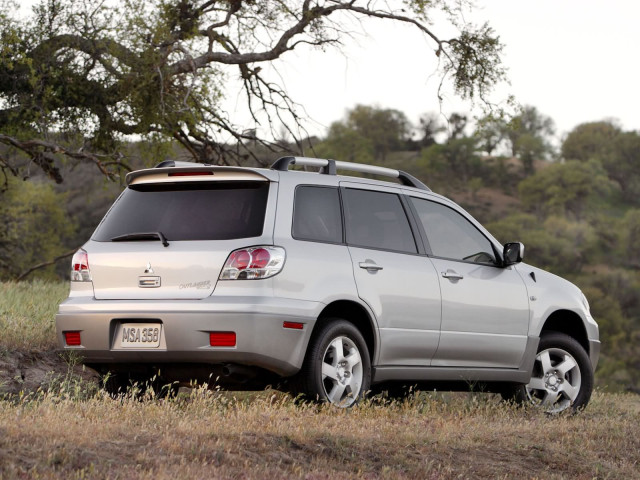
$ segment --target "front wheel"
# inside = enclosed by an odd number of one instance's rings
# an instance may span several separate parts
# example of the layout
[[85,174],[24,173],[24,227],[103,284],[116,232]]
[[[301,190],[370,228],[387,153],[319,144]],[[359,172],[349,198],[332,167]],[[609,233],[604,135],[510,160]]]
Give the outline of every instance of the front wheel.
[[311,341],[301,373],[302,389],[306,395],[315,400],[328,402],[339,407],[349,407],[356,403],[369,389],[371,377],[371,364],[366,343],[361,333],[353,324],[341,319],[330,319],[317,333]]
[[540,406],[548,413],[557,413],[570,409],[577,411],[585,407],[590,399],[593,388],[594,376],[589,358],[584,348],[573,338],[565,334],[557,332],[546,333],[541,337],[531,378],[528,384],[518,387],[515,392],[514,399],[522,401],[527,401]]

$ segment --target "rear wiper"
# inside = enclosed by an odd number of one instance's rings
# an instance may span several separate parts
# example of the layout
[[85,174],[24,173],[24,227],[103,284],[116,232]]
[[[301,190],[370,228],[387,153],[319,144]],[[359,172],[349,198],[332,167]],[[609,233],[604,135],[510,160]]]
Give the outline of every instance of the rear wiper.
[[127,241],[150,240],[155,240],[159,239],[162,243],[164,247],[168,247],[169,243],[163,233],[158,231],[159,232],[150,232],[134,233],[126,234],[114,237],[110,239],[112,242]]

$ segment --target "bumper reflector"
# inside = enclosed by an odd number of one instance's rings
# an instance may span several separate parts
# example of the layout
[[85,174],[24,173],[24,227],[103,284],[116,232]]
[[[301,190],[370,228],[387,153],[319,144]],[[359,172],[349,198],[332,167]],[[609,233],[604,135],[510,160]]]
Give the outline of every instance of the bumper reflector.
[[79,331],[66,331],[68,332],[64,332],[65,341],[67,346],[80,346],[81,344],[81,336]]
[[236,346],[236,332],[210,332],[210,346],[217,347],[232,347]]
[[284,321],[283,324],[283,328],[294,329],[303,329],[304,325],[303,323],[297,322]]

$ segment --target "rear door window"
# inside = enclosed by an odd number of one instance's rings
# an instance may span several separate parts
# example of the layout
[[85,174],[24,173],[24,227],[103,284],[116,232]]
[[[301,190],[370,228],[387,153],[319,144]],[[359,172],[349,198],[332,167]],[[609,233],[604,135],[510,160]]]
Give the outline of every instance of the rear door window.
[[126,189],[95,232],[93,240],[100,241],[109,241],[115,237],[136,233],[160,232],[169,240],[222,240],[255,237],[260,236],[263,230],[269,186],[269,182],[243,181],[232,182],[189,182],[173,184],[144,184],[132,186]]
[[339,193],[337,188],[308,186],[299,186],[296,190],[295,196],[293,226],[293,237],[297,239],[333,243],[342,243],[343,239],[342,218],[341,213]]
[[393,193],[348,188],[344,190],[345,210],[346,238],[349,245],[409,253],[417,253],[417,248],[406,213],[399,196]]

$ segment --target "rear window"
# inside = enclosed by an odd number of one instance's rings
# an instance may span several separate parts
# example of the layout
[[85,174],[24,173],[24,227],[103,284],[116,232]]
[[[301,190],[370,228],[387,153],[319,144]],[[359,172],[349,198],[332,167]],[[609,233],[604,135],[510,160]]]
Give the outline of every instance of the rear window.
[[143,184],[130,186],[123,193],[94,234],[93,241],[108,241],[119,236],[138,233],[160,232],[169,240],[223,240],[261,236],[263,229],[269,186],[269,182],[235,182],[196,182],[172,184]]

